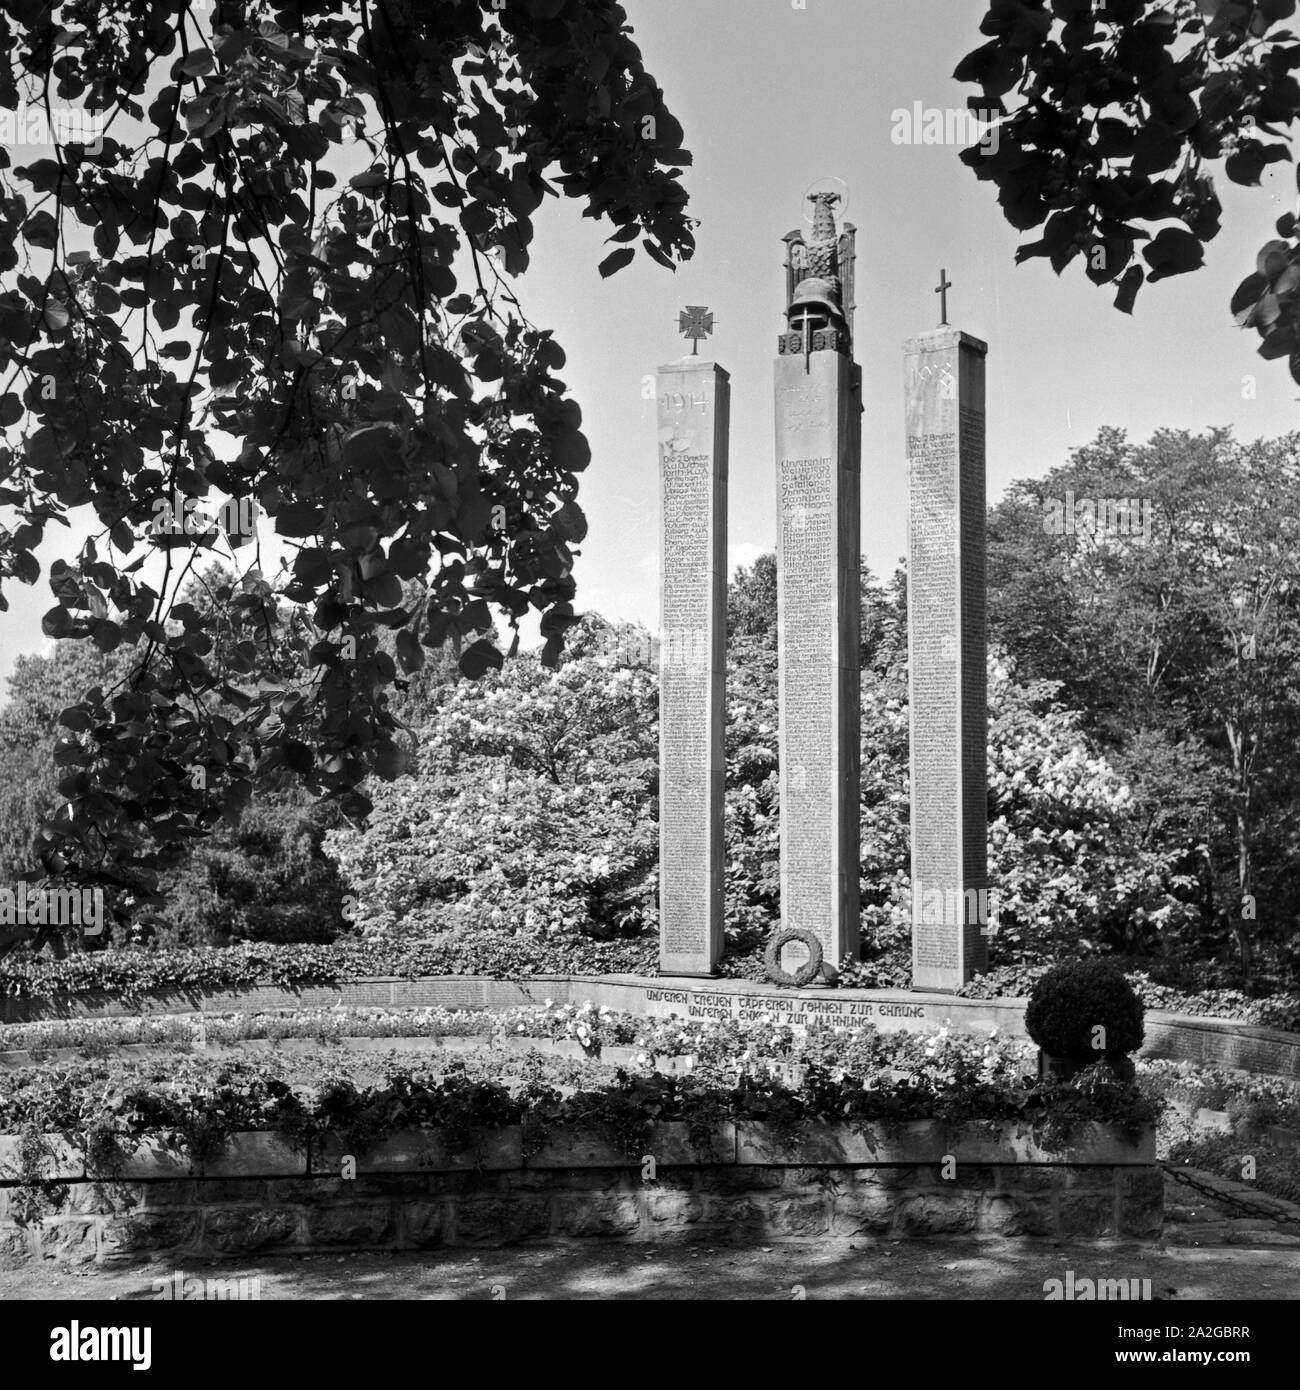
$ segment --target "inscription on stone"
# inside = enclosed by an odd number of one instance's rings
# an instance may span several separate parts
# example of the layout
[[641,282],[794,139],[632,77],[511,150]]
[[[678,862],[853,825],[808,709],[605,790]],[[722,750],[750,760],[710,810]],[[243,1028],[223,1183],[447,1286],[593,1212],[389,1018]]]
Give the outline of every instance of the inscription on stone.
[[[913,696],[918,714],[912,728],[913,860],[915,877],[923,883],[949,883],[961,862],[960,826],[950,813],[958,782],[960,746],[956,692],[958,604],[957,563],[957,437],[952,432],[908,436],[911,475],[911,549],[909,605]],[[959,963],[958,947],[941,922],[930,922],[920,913],[914,934],[914,960],[927,968],[956,969]]]
[[785,925],[824,931],[827,908],[826,855],[834,834],[834,767],[832,755],[833,683],[835,668],[836,519],[833,508],[833,458],[780,460],[785,652],[790,671],[798,674],[788,683],[784,708],[784,751],[790,771],[785,783],[787,827]]
[[[858,946],[858,556],[858,426],[860,391],[858,369],[844,354],[815,351],[809,361],[783,354],[776,362],[776,442],[778,526],[781,807],[781,926],[811,931],[820,939],[824,965],[834,971]],[[804,954],[802,947],[784,950],[783,967],[790,971]]]
[[712,595],[710,508],[713,482],[711,460],[708,454],[667,454],[662,463],[664,547],[663,613],[661,656],[661,736],[663,763],[661,782],[661,831],[675,867],[663,878],[661,905],[663,917],[661,947],[674,955],[690,955],[706,937],[709,901],[699,888],[708,878],[709,837],[700,831],[708,819],[710,786],[700,771],[709,765],[710,733],[708,714],[710,642],[709,623]]
[[722,936],[722,636],[725,625],[725,554],[727,374],[715,365],[695,358],[661,369],[659,398],[663,576],[660,668],[660,966],[669,974],[710,974],[720,955]]
[[646,989],[646,1012],[654,1016],[675,1016],[690,1020],[768,1022],[803,1029],[814,1027],[860,1028],[869,1024],[885,1031],[916,1026],[917,1022],[937,1026],[945,1021],[943,1006],[828,998],[811,995],[795,996],[689,990]]

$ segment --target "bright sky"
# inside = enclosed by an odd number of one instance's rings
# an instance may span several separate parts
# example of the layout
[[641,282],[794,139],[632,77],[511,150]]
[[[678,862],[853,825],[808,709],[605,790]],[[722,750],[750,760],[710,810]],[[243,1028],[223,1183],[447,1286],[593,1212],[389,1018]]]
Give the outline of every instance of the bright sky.
[[[710,354],[732,374],[730,543],[733,564],[775,547],[772,366],[783,307],[782,236],[801,222],[801,194],[816,177],[837,176],[851,189],[847,218],[857,225],[857,353],[864,375],[862,530],[864,553],[878,576],[891,574],[905,550],[907,483],[902,400],[902,343],[937,323],[939,267],[949,271],[951,322],[988,341],[988,489],[991,503],[1013,479],[1043,474],[1107,424],[1145,440],[1155,428],[1230,425],[1246,440],[1296,429],[1298,389],[1281,362],[1264,362],[1254,351],[1259,338],[1232,325],[1227,303],[1280,214],[1295,208],[1293,167],[1271,165],[1262,189],[1240,189],[1216,173],[1225,224],[1201,271],[1142,288],[1132,319],[1112,309],[1113,290],[1094,287],[1076,263],[1059,280],[1044,260],[1014,265],[1018,234],[1002,219],[992,185],[979,183],[957,157],[961,145],[904,145],[891,140],[898,110],[962,108],[972,91],[949,76],[959,59],[977,43],[986,0],[808,0],[801,10],[789,0],[623,0],[646,61],[683,125],[696,162],[686,176],[699,226],[695,259],[675,276],[643,257],[604,283],[595,271],[609,230],[579,216],[580,208],[551,202],[538,214],[531,267],[518,289],[532,322],[554,329],[570,360],[562,375],[581,404],[594,457],[579,495],[591,526],[577,569],[579,607],[659,627],[655,401],[646,398],[646,376],[690,349],[676,335],[678,309],[687,304],[710,305],[717,321]],[[0,616],[0,678],[18,652],[43,650],[39,616],[54,603],[43,579],[34,590],[7,585],[11,611]],[[1243,379],[1257,378],[1255,399],[1245,398]]]

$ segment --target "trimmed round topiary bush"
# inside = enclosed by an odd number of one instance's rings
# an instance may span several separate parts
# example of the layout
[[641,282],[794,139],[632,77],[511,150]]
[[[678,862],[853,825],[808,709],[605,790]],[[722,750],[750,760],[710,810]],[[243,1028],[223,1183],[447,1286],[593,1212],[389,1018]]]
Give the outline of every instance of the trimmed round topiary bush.
[[1063,963],[1047,971],[1033,986],[1025,1016],[1026,1029],[1035,1043],[1050,1057],[1095,1061],[1102,1057],[1117,1059],[1137,1050],[1144,1039],[1144,1003],[1118,969],[1105,961],[1089,961]]

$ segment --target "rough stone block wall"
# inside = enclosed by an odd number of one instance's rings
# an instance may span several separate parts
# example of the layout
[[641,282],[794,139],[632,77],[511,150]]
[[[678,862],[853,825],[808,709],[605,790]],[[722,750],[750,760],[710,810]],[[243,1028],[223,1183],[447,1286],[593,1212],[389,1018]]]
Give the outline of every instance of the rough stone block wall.
[[641,1181],[640,1169],[592,1167],[360,1175],[352,1180],[330,1177],[190,1177],[149,1181],[71,1182],[63,1209],[36,1224],[18,1224],[14,1187],[0,1188],[0,1260],[11,1265],[37,1256],[69,1263],[116,1262],[159,1256],[241,1256],[354,1249],[411,1249],[580,1240],[733,1243],[763,1241],[950,1236],[1042,1237],[1077,1240],[1157,1238],[1163,1222],[1163,1178],[1156,1166],[960,1165],[954,1179],[944,1180],[938,1165],[818,1166],[720,1164],[659,1168],[655,1181]]

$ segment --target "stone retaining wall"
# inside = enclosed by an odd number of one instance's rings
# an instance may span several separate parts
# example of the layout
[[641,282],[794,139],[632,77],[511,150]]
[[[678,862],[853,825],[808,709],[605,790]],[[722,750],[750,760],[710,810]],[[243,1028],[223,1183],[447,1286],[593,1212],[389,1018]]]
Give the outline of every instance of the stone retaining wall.
[[[128,1002],[109,994],[0,999],[0,1022],[13,1023],[46,1019],[207,1012],[251,1012],[342,1007],[418,1008],[502,1008],[518,1005],[591,1001],[619,1011],[647,1016],[752,1020],[766,1018],[802,1026],[815,1019],[849,1027],[870,1023],[882,1032],[935,1029],[946,1024],[962,1031],[985,1033],[995,1026],[1004,1035],[1024,1038],[1024,999],[966,1000],[954,996],[878,990],[785,990],[749,981],[547,976],[521,983],[466,976],[415,979],[377,978],[330,986],[311,986],[296,990],[264,985],[244,991],[158,993]],[[1152,1011],[1146,1013],[1146,1041],[1140,1054],[1300,1079],[1300,1035],[1221,1019]]]
[[642,1156],[630,1159],[595,1132],[558,1132],[530,1145],[519,1127],[477,1132],[467,1150],[451,1153],[438,1131],[401,1131],[366,1154],[348,1156],[332,1135],[295,1147],[275,1133],[237,1134],[219,1158],[195,1165],[155,1141],[143,1141],[111,1178],[90,1174],[77,1146],[53,1137],[43,1180],[68,1185],[62,1209],[22,1225],[17,1138],[0,1136],[0,1260],[13,1264],[36,1256],[70,1262],[117,1261],[154,1255],[228,1256],[349,1249],[425,1248],[589,1239],[650,1242],[949,1236],[1156,1239],[1163,1225],[1163,1181],[1150,1132],[1134,1145],[1110,1128],[1091,1125],[1066,1153],[1044,1151],[1021,1126],[998,1126],[949,1141],[935,1123],[921,1122],[865,1134],[827,1127],[792,1149],[765,1125],[718,1125],[697,1148],[682,1124],[657,1125]]

